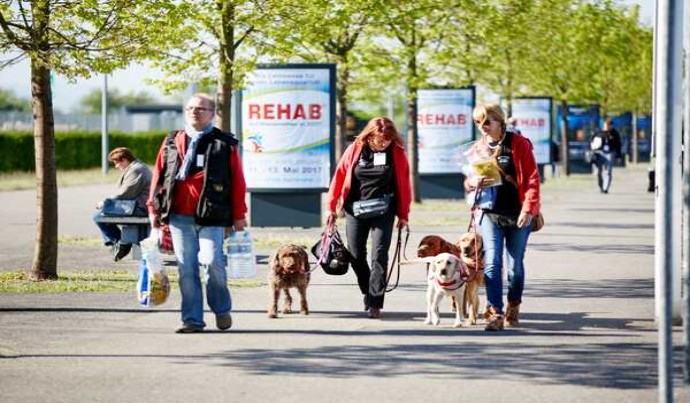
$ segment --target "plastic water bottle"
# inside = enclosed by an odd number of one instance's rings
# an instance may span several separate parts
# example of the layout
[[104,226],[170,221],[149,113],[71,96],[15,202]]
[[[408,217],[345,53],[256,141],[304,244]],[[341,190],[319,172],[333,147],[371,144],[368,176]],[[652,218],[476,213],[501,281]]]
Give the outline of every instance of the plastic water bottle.
[[256,269],[254,263],[254,258],[251,234],[246,231],[236,231],[231,234],[228,246],[228,273],[230,278],[252,278],[256,276]]

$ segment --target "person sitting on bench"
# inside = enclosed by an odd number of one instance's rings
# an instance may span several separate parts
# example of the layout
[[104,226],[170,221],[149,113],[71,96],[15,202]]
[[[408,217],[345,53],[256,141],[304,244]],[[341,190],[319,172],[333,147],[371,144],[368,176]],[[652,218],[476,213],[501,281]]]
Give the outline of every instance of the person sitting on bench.
[[[149,168],[143,163],[135,158],[130,149],[120,146],[109,153],[108,158],[122,174],[118,182],[117,191],[108,197],[112,199],[133,199],[137,201],[134,215],[147,217],[146,201],[151,182],[152,174]],[[111,247],[115,262],[125,257],[132,250],[132,242],[123,243],[121,231],[117,224],[100,222],[98,218],[103,216],[103,200],[96,205],[97,211],[94,215],[94,220],[101,232],[104,244]]]

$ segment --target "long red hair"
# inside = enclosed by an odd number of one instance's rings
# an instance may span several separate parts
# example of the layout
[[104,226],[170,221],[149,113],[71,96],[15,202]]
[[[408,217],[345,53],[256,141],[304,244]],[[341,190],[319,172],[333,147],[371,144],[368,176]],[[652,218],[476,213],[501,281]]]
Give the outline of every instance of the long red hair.
[[391,142],[399,145],[404,146],[403,140],[393,122],[388,117],[377,117],[370,120],[360,134],[355,139],[356,142],[360,144],[367,144],[370,136],[379,137],[385,140],[391,140]]

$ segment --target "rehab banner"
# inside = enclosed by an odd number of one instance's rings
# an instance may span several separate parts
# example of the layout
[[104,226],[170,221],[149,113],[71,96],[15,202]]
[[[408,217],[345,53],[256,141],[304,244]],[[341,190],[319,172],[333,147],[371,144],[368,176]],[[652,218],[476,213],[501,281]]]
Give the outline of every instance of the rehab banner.
[[420,174],[434,174],[461,173],[460,157],[462,156],[462,147],[473,140],[472,112],[475,102],[475,91],[473,87],[458,89],[430,89],[418,91],[418,113],[417,117],[418,137],[418,163]]
[[331,150],[335,127],[335,66],[330,64],[301,65],[263,65],[248,75],[246,87],[242,92],[240,131],[241,135],[243,169],[249,190],[274,189],[328,189],[332,163]]
[[535,158],[538,164],[551,164],[552,117],[553,113],[551,98],[528,97],[530,98],[514,98],[512,105],[512,115],[516,120],[516,128],[520,131],[522,135],[530,139],[533,145]]

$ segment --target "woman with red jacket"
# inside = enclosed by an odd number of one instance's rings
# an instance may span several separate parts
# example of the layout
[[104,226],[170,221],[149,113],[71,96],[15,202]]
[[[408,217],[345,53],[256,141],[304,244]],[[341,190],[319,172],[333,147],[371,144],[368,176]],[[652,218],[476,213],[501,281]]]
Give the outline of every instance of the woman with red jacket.
[[[487,311],[485,315],[488,322],[485,330],[502,330],[505,322],[512,327],[518,325],[525,277],[524,266],[524,256],[533,221],[540,209],[540,180],[531,142],[520,134],[506,130],[505,116],[499,105],[494,104],[478,105],[473,112],[473,120],[480,129],[481,137],[474,145],[472,151],[478,154],[488,152],[497,164],[501,179],[501,184],[496,186],[493,179],[487,177],[475,176],[468,179],[465,185],[468,190],[480,189],[479,204],[474,217],[483,240],[485,259],[484,275],[487,294]],[[506,263],[508,282],[507,308],[504,319],[503,302],[503,288],[501,272],[503,265],[503,253],[504,243],[506,251]]]
[[[384,300],[388,259],[388,252],[392,238],[395,216],[399,217],[397,227],[402,228],[407,225],[412,197],[411,191],[408,162],[402,139],[399,133],[390,119],[382,117],[372,119],[349,147],[345,150],[332,179],[327,197],[327,207],[330,213],[328,223],[335,221],[337,207],[340,201],[346,217],[346,237],[352,258],[351,263],[357,277],[360,290],[364,297],[365,310],[369,311],[369,318],[380,318]],[[380,215],[368,216],[357,207],[360,201],[372,202],[376,200],[389,207],[381,209]],[[371,267],[367,261],[367,242],[370,232],[372,236],[372,252]]]

